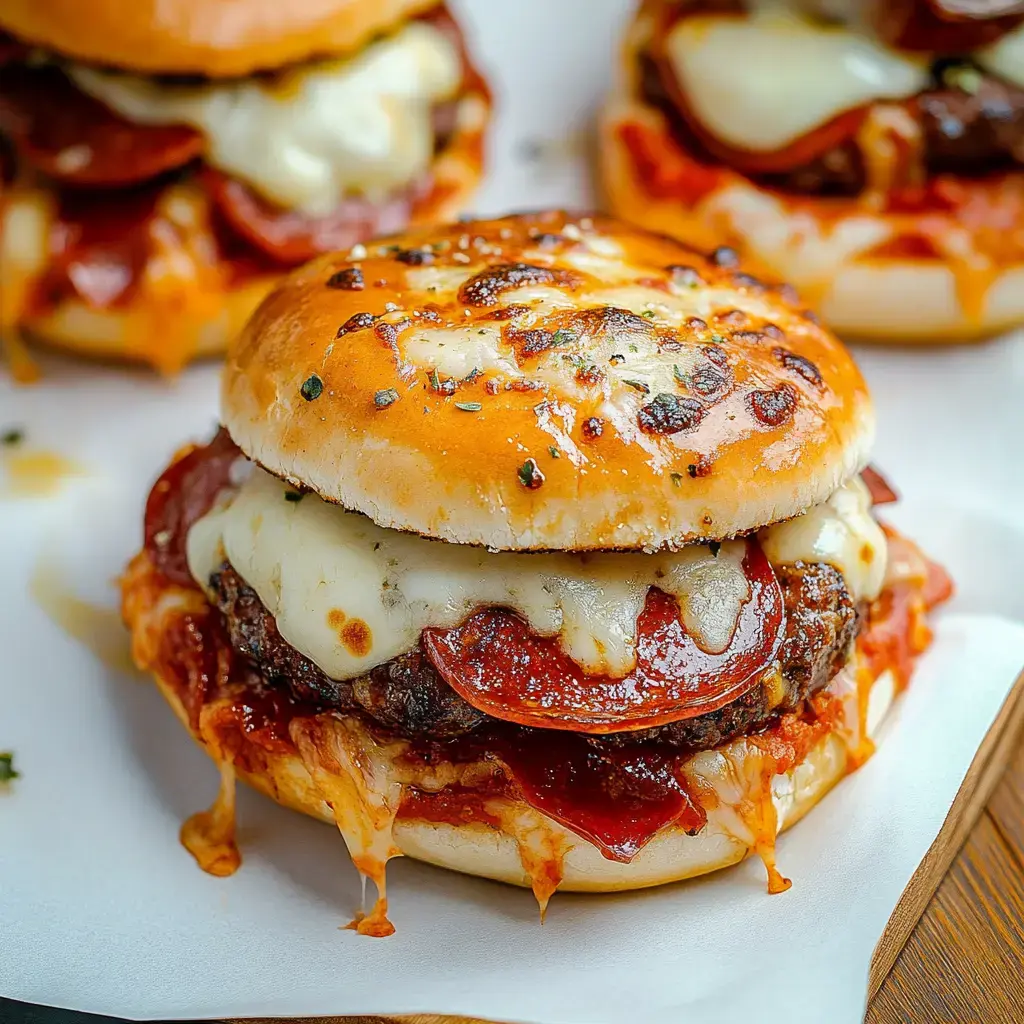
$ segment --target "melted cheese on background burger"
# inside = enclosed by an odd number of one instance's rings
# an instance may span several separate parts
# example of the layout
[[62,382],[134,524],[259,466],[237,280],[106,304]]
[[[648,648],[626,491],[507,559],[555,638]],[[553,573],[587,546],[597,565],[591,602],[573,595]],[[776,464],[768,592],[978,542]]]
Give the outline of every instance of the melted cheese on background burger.
[[72,64],[65,70],[80,88],[130,120],[144,124],[188,124],[202,131],[207,139],[207,161],[250,184],[269,201],[313,215],[329,214],[345,194],[356,192],[376,200],[416,179],[429,166],[434,150],[431,105],[455,95],[463,75],[458,48],[438,28],[414,21],[392,36],[371,45],[351,59],[302,65],[268,78],[258,77],[180,85]]
[[[326,503],[313,494],[301,495],[263,471],[256,468],[240,488],[193,526],[187,539],[190,570],[203,587],[226,559],[258,595],[275,620],[282,637],[334,679],[352,678],[416,647],[424,627],[453,628],[479,608],[498,606],[514,609],[538,635],[557,636],[564,651],[589,673],[624,676],[635,666],[636,623],[649,588],[655,586],[677,598],[686,630],[709,652],[723,652],[732,638],[740,608],[751,592],[741,568],[745,546],[740,540],[724,543],[716,555],[704,544],[658,553],[492,553],[482,548],[435,541],[376,526],[368,518]],[[794,519],[761,531],[761,541],[770,560],[777,564],[799,561],[830,563],[843,573],[854,600],[870,600],[880,592],[885,572],[887,542],[870,512],[870,494],[857,477],[823,504]]]
[[854,27],[814,21],[778,3],[759,3],[747,17],[700,15],[680,17],[665,40],[665,53],[694,115],[718,138],[737,149],[762,152],[777,151],[844,112],[875,101],[907,99],[924,89],[930,80],[928,56],[903,54],[886,47]]

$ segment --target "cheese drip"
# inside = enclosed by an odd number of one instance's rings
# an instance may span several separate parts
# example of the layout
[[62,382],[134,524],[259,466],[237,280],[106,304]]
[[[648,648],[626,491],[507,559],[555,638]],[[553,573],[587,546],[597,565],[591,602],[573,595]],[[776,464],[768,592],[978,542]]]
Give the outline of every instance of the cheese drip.
[[778,150],[844,112],[875,101],[905,99],[921,91],[929,82],[927,59],[899,53],[848,27],[816,23],[768,4],[745,18],[707,15],[681,18],[666,39],[666,53],[693,113],[713,134],[734,148],[765,152]]
[[[256,468],[240,488],[193,526],[186,541],[191,572],[202,586],[226,559],[258,595],[274,618],[284,639],[334,679],[353,678],[415,647],[424,627],[454,628],[480,607],[499,606],[516,610],[538,635],[557,636],[564,651],[588,672],[623,677],[635,666],[636,624],[650,587],[657,587],[677,598],[684,627],[706,651],[721,652],[729,645],[741,607],[751,594],[742,566],[744,542],[726,542],[716,554],[702,544],[660,553],[492,553],[480,548],[438,542],[376,526],[368,518],[331,506],[310,493],[290,501],[286,484]],[[779,562],[826,561],[843,572],[856,601],[876,595],[885,567],[885,538],[869,514],[870,500],[865,487],[856,480],[804,516],[762,532],[767,557]]]
[[259,76],[179,86],[73,64],[65,69],[79,87],[130,120],[144,124],[186,124],[201,130],[207,138],[207,161],[247,182],[266,198],[284,207],[319,216],[331,212],[345,193],[358,192],[378,201],[394,189],[407,185],[429,166],[435,146],[430,106],[455,94],[461,80],[461,60],[457,48],[440,30],[421,22],[413,22],[391,37],[371,45],[354,58],[299,66],[269,78]]

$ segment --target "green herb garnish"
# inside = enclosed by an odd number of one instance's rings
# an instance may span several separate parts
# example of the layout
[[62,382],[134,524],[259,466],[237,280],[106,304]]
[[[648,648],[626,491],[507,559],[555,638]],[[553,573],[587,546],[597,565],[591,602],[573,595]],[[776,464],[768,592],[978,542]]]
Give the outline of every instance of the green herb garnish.
[[554,446],[552,445],[547,447],[550,454],[553,458],[557,459],[561,457],[561,452]]
[[304,496],[303,492],[293,491],[286,491],[284,495],[286,501],[292,503],[298,503]]
[[14,754],[11,752],[0,752],[0,784],[6,784],[15,779],[20,777],[20,773],[16,771],[13,765]]
[[391,405],[399,399],[399,393],[394,389],[390,388],[376,391],[374,397],[374,404],[378,409],[385,408]]
[[645,395],[650,393],[650,389],[648,385],[640,381],[631,379],[623,379],[623,383]]
[[313,374],[303,382],[300,391],[302,397],[307,401],[312,401],[318,399],[323,392],[324,387],[323,382],[318,375]]
[[525,487],[532,490],[540,487],[544,481],[544,475],[537,465],[534,459],[530,458],[518,469],[517,473],[520,483]]
[[19,427],[6,429],[0,437],[0,442],[5,446],[11,446],[19,444],[24,438],[24,431]]
[[455,402],[455,407],[460,410],[467,412],[479,412],[482,408],[482,404],[478,402]]
[[670,475],[673,485],[677,487],[681,487],[682,478],[682,474],[673,471]]

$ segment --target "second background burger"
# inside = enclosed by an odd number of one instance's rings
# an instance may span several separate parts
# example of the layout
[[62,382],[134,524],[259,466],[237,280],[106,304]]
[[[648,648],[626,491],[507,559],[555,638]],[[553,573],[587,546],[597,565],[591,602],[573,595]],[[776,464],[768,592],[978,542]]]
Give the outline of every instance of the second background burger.
[[137,359],[172,373],[194,356],[219,352],[284,270],[326,251],[347,248],[365,238],[456,215],[479,180],[489,103],[488,87],[471,63],[461,31],[445,6],[435,0],[329,0],[314,4],[274,4],[250,0],[225,8],[192,0],[134,4],[113,0],[86,7],[67,0],[10,0],[0,14],[0,281],[5,297],[0,326],[95,356]]
[[753,0],[645,0],[628,33],[620,73],[603,122],[602,158],[610,210],[640,225],[707,246],[730,244],[748,260],[788,279],[836,331],[848,337],[907,343],[974,339],[1024,322],[1024,33],[1021,4],[923,0],[831,2],[812,0],[760,3]]

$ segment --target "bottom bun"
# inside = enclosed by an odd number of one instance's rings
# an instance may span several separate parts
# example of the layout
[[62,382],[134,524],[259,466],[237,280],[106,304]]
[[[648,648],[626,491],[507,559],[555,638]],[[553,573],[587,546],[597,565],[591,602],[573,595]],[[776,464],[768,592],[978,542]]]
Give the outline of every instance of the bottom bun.
[[[482,821],[455,825],[409,817],[400,811],[390,836],[395,852],[451,870],[534,889],[543,905],[552,891],[613,892],[648,887],[695,877],[735,864],[755,852],[764,858],[773,892],[789,886],[774,869],[774,836],[802,818],[851,768],[849,732],[839,729],[829,732],[790,770],[770,777],[773,811],[762,808],[756,824],[736,811],[748,791],[746,780],[760,776],[762,753],[744,738],[692,757],[683,771],[714,787],[719,806],[708,809],[708,824],[695,836],[670,826],[662,830],[627,864],[605,858],[596,847],[549,818],[524,806],[509,809],[521,824],[509,832]],[[323,797],[323,781],[315,782],[299,753],[271,753],[261,749],[256,757],[235,754],[236,776],[282,805],[333,824],[336,813]],[[894,676],[886,671],[872,684],[867,711],[867,734],[875,735],[895,696]],[[222,760],[199,729],[190,728],[187,712],[174,686],[157,675],[160,690],[198,743],[216,760]],[[546,889],[540,881],[545,853],[556,852],[559,863],[559,881]],[[830,689],[846,696],[855,695],[855,668],[851,663],[836,677]],[[327,724],[339,721],[334,715],[317,716]]]

